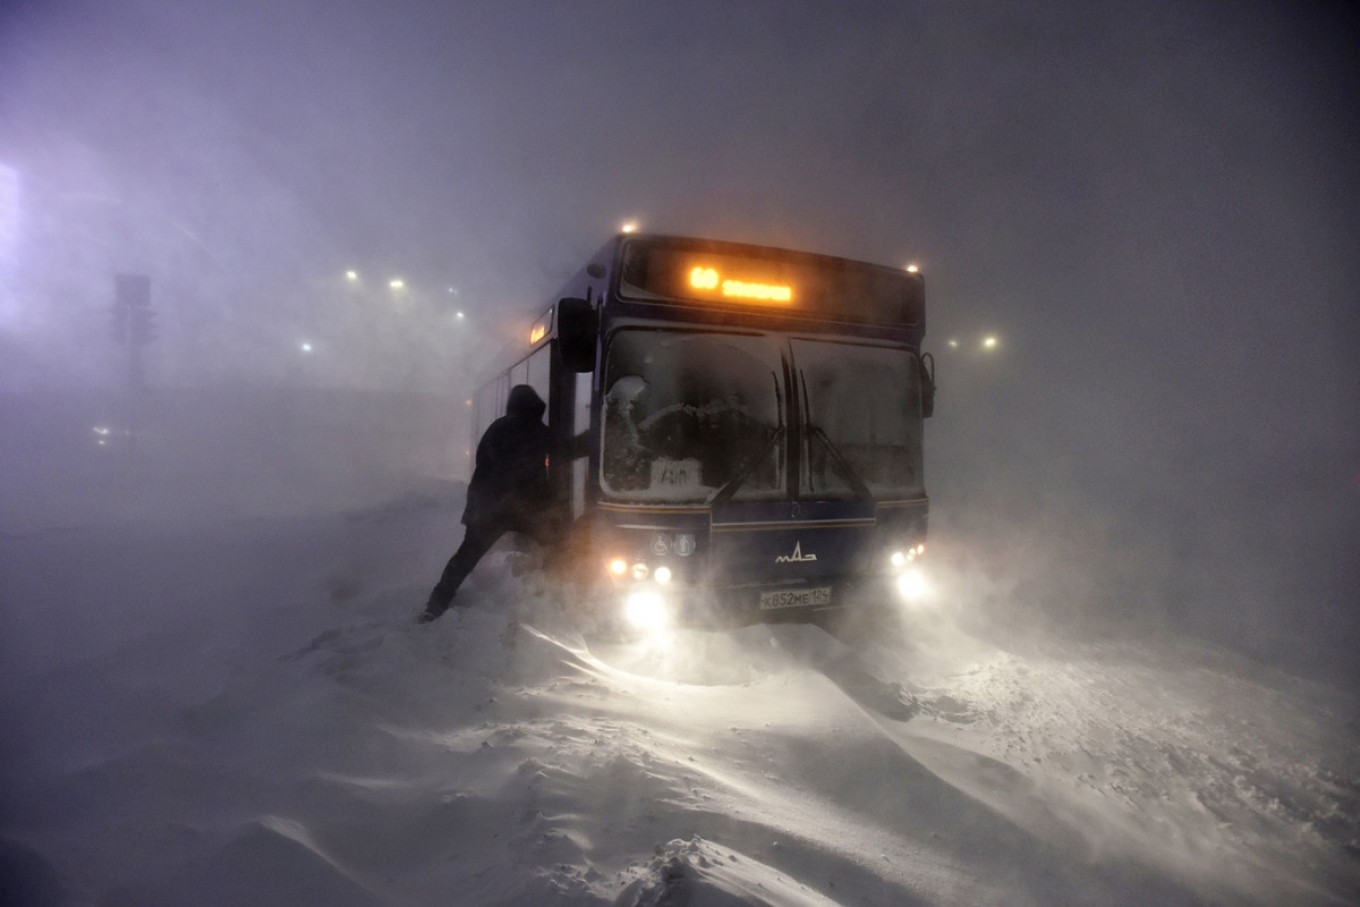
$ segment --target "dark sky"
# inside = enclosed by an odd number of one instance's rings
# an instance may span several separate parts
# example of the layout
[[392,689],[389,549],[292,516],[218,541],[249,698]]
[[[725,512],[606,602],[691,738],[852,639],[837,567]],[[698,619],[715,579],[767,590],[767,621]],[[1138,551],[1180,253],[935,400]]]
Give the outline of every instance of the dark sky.
[[[1061,340],[1045,353],[1070,348],[1062,329],[1083,328],[1083,345],[1104,355],[1184,339],[1260,341],[1282,305],[1320,325],[1345,313],[1327,307],[1355,286],[1357,83],[1353,3],[1048,4],[1037,10],[991,4],[876,4],[854,12],[812,3],[790,12],[772,4],[501,3],[7,2],[0,47],[1,161],[21,173],[27,227],[97,198],[120,212],[72,210],[72,219],[139,220],[120,239],[184,260],[196,250],[240,283],[268,271],[269,287],[354,266],[486,290],[481,305],[520,295],[535,303],[627,217],[654,229],[752,238],[886,262],[919,261],[933,281],[938,319],[956,313]],[[1284,352],[1335,355],[1353,345],[1335,320],[1330,333]],[[1175,344],[1176,366],[1201,358]],[[68,246],[75,224],[52,225]]]
[[[918,262],[925,272],[942,389],[929,460],[942,521],[994,517],[1048,559],[1095,552],[1083,596],[1136,586],[1167,609],[1216,625],[1242,624],[1248,644],[1273,645],[1294,625],[1308,638],[1358,639],[1360,514],[1360,6],[1346,2],[956,3],[804,4],[749,3],[121,2],[6,0],[0,11],[0,158],[17,190],[0,226],[0,383],[12,386],[102,378],[113,355],[104,328],[113,272],[151,272],[160,315],[157,380],[189,384],[250,371],[296,378],[296,342],[318,338],[309,380],[364,386],[438,386],[471,370],[506,316],[539,306],[625,218],[656,230],[788,245],[891,264]],[[381,283],[400,273],[410,287],[390,310],[375,308]],[[1002,345],[985,358],[974,347],[982,331],[997,331]],[[342,285],[347,267],[371,281],[362,295]]]

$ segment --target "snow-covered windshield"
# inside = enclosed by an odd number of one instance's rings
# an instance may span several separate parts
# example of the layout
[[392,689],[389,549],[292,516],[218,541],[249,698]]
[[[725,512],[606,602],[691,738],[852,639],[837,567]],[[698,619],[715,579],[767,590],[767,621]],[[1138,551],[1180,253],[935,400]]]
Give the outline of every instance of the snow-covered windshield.
[[612,498],[673,503],[702,503],[712,499],[727,487],[735,500],[780,497],[785,486],[780,386],[782,342],[770,336],[626,328],[612,335],[605,370],[605,408],[602,451],[602,487]]
[[922,477],[920,396],[913,354],[906,350],[846,343],[792,339],[793,361],[799,378],[801,402],[806,406],[799,494],[808,497],[871,497],[878,499],[916,496],[923,493]]

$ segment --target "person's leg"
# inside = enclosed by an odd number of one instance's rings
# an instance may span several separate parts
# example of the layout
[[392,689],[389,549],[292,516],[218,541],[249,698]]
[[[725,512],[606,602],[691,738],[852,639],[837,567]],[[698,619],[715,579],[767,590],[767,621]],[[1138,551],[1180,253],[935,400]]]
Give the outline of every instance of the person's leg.
[[506,530],[502,527],[478,524],[468,525],[462,544],[446,564],[440,579],[431,592],[422,619],[432,620],[447,610],[459,587],[475,566]]
[[[525,555],[531,555],[533,561],[537,561],[541,567],[545,568],[555,555],[562,541],[561,534],[553,513],[545,510],[529,513],[515,513],[505,523],[506,531],[515,533],[516,548]],[[527,559],[521,558],[521,564]]]

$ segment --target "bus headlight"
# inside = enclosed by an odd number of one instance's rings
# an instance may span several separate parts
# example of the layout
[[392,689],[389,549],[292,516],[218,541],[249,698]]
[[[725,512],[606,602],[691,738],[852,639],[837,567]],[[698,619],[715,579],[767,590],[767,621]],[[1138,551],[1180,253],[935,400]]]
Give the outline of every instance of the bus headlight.
[[625,601],[625,614],[631,625],[640,630],[653,631],[662,629],[669,625],[671,616],[665,600],[659,593],[652,589],[639,588],[629,593]]
[[891,567],[895,570],[900,570],[923,555],[925,550],[925,544],[919,544],[905,549],[894,550],[890,555],[889,560]]
[[664,566],[660,566],[655,569],[653,576],[656,582],[663,585],[669,583],[672,578],[672,573],[669,567]]

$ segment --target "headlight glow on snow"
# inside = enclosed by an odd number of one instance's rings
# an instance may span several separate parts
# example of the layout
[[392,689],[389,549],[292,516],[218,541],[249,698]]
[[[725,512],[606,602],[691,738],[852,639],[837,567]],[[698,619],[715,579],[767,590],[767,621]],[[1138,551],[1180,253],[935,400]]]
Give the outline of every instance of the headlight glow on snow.
[[918,570],[907,570],[897,577],[897,590],[908,602],[915,603],[922,601],[927,595],[929,590],[924,575]]
[[663,597],[654,590],[643,588],[630,593],[625,602],[625,613],[630,623],[638,629],[653,631],[669,626],[670,616]]

